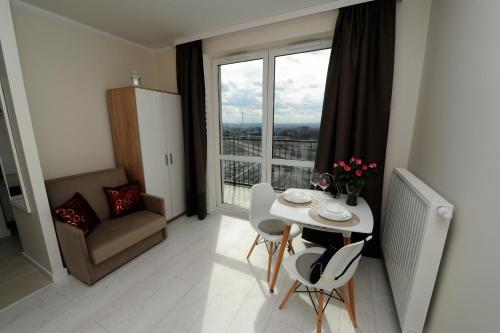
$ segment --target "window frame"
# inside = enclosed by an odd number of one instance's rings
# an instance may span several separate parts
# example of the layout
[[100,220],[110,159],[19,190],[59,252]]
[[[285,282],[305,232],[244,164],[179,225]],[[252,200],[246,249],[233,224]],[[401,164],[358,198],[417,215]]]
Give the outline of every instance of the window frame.
[[[215,138],[217,145],[215,156],[216,206],[231,211],[242,213],[248,212],[247,208],[223,202],[223,191],[221,171],[221,161],[225,160],[229,161],[252,162],[261,164],[261,182],[266,182],[271,183],[272,179],[272,165],[314,168],[314,161],[293,160],[279,159],[273,158],[274,104],[274,97],[275,61],[276,57],[331,48],[331,40],[316,40],[314,41],[291,45],[284,47],[266,49],[256,52],[251,52],[217,58],[212,63],[213,94],[215,110],[214,115],[215,124],[219,127],[215,130]],[[262,152],[261,156],[246,156],[226,155],[222,154],[222,139],[223,135],[222,130],[221,103],[220,105],[221,95],[220,66],[230,64],[248,61],[256,60],[263,59],[263,73],[262,112]]]
[[273,158],[274,117],[274,95],[275,85],[274,87],[276,69],[275,62],[276,57],[321,50],[331,48],[331,41],[323,40],[313,44],[309,43],[283,48],[269,50],[269,70],[268,99],[268,105],[267,109],[269,110],[267,114],[269,127],[268,125],[266,136],[268,137],[266,149],[266,161],[269,161],[266,166],[266,174],[270,176],[265,180],[271,184],[272,170],[272,165],[279,165],[295,167],[303,167],[314,168],[314,161],[293,160]]

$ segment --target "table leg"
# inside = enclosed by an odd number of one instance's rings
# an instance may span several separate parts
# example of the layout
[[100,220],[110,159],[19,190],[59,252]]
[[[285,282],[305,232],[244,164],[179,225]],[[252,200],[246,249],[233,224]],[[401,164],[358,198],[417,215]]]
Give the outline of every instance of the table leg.
[[274,288],[277,278],[281,264],[286,247],[288,241],[291,228],[291,225],[287,224],[286,223],[278,254],[270,286],[270,292],[274,294]]
[[[354,279],[353,277],[349,280],[348,284],[349,300],[349,305],[351,309],[352,317],[353,326],[356,328],[357,326],[356,314],[355,309],[355,304],[354,283]],[[351,237],[345,237],[344,235],[344,245],[348,245],[351,244]]]

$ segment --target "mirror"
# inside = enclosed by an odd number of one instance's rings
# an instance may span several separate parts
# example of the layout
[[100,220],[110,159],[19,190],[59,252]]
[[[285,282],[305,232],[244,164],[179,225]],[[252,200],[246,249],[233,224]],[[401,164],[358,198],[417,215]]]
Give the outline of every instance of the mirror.
[[15,119],[14,110],[4,58],[2,49],[0,44],[0,194],[9,198],[12,205],[30,213],[30,206],[26,196],[26,192],[22,174],[20,169],[16,146],[12,129],[13,125],[12,120]]

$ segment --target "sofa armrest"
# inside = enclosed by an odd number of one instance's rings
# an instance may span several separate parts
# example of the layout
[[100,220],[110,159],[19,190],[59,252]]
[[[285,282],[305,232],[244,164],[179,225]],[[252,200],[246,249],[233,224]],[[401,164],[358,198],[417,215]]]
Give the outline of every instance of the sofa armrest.
[[77,277],[84,282],[90,284],[94,284],[94,275],[90,260],[86,241],[82,230],[68,224],[55,219],[54,222],[58,240],[65,264],[71,274]]
[[146,210],[156,213],[165,217],[166,215],[164,203],[164,199],[160,197],[144,193],[141,193],[144,202],[146,207]]

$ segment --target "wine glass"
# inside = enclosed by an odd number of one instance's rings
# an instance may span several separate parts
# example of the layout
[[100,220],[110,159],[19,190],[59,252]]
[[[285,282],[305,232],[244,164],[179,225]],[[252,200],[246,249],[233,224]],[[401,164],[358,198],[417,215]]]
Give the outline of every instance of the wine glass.
[[323,191],[323,201],[325,201],[326,200],[325,191],[330,185],[330,175],[326,173],[322,173],[324,174],[321,174],[319,180],[319,184],[318,184]]
[[319,184],[320,180],[320,173],[315,169],[314,169],[311,174],[311,177],[310,182],[313,187],[313,189],[314,191]]

